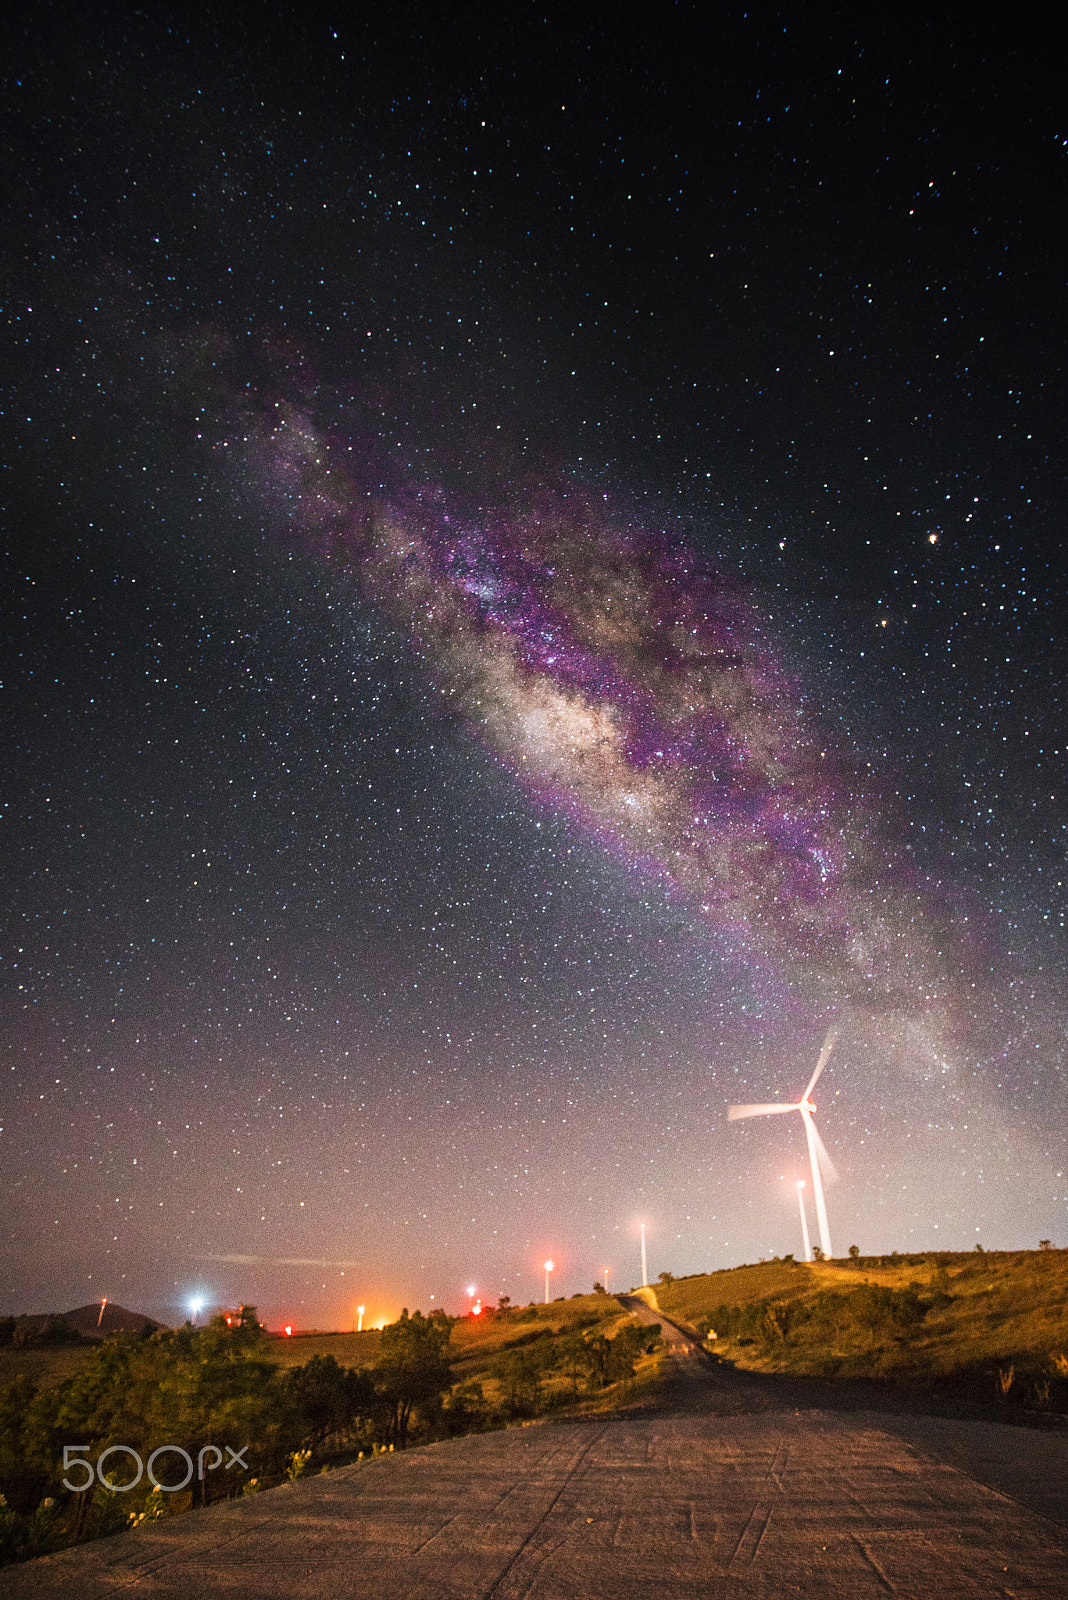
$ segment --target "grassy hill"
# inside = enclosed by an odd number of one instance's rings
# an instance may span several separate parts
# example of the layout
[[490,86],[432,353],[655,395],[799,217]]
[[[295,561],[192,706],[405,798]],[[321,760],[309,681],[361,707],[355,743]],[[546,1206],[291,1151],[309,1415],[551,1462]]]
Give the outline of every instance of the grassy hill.
[[[1068,1412],[1068,1251],[900,1254],[809,1264],[780,1259],[656,1284],[659,1308],[701,1334],[716,1332],[707,1347],[741,1369],[827,1377],[878,1378],[912,1390],[933,1390],[973,1402]],[[503,1409],[509,1384],[515,1401],[515,1366],[536,1368],[539,1412],[574,1402],[576,1385],[563,1358],[563,1346],[576,1331],[591,1339],[614,1336],[627,1319],[614,1296],[583,1295],[456,1320],[449,1353],[456,1390],[482,1388],[478,1406],[488,1415]],[[367,1368],[378,1358],[381,1334],[370,1329],[362,1333],[319,1333],[291,1337],[268,1335],[266,1355],[282,1369],[305,1365],[314,1355],[332,1355],[341,1366]],[[72,1375],[92,1351],[86,1346],[0,1350],[0,1387],[22,1373],[46,1388]],[[650,1382],[657,1358],[646,1358],[638,1367],[637,1382]],[[600,1407],[617,1399],[613,1388],[588,1401]]]
[[[509,1380],[517,1362],[533,1362],[541,1369],[537,1410],[543,1412],[575,1403],[577,1383],[562,1354],[569,1338],[578,1334],[588,1340],[613,1339],[631,1320],[614,1296],[592,1294],[493,1313],[489,1318],[463,1318],[454,1325],[452,1339],[452,1368],[458,1384],[481,1386],[487,1406],[503,1407]],[[583,1409],[606,1409],[617,1403],[623,1388],[630,1397],[636,1386],[644,1387],[656,1373],[656,1356],[639,1359],[635,1379],[623,1386],[614,1383],[583,1404]]]
[[910,1386],[932,1386],[1036,1409],[1068,1410],[1068,1250],[897,1255],[808,1264],[776,1260],[657,1284],[656,1293],[660,1309],[704,1334],[716,1332],[708,1347],[741,1368],[798,1374],[889,1379]]
[[[590,1294],[498,1311],[488,1307],[479,1317],[465,1316],[453,1322],[449,1355],[455,1386],[465,1389],[473,1402],[473,1385],[481,1389],[481,1403],[489,1414],[506,1406],[506,1387],[514,1394],[517,1363],[527,1369],[524,1379],[528,1392],[533,1386],[531,1373],[537,1369],[537,1405],[529,1410],[551,1411],[574,1400],[575,1384],[562,1360],[564,1341],[577,1332],[592,1338],[612,1338],[630,1319],[614,1296]],[[370,1367],[377,1358],[382,1337],[377,1330],[360,1333],[319,1333],[297,1336],[269,1335],[267,1345],[268,1358],[284,1368],[299,1366],[318,1355],[332,1355],[341,1366]],[[648,1359],[639,1364],[638,1378],[643,1384],[651,1375],[655,1362]],[[597,1395],[597,1406],[614,1403],[614,1390]]]
[[382,1336],[377,1329],[359,1332],[319,1332],[288,1337],[282,1334],[267,1334],[265,1342],[268,1358],[284,1370],[303,1365],[316,1356],[332,1356],[340,1366],[363,1368],[372,1366],[377,1358]]

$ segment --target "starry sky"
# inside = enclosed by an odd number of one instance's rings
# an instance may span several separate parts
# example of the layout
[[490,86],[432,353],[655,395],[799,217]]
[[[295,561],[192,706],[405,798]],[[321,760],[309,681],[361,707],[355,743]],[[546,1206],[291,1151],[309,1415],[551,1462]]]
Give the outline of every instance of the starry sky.
[[554,1294],[638,1282],[643,1221],[653,1278],[801,1251],[795,1184],[807,1171],[799,1117],[727,1122],[728,1104],[800,1097],[829,1025],[840,1035],[816,1094],[817,1122],[841,1176],[827,1201],[835,1251],[1068,1245],[1062,515],[1065,493],[1063,214],[1068,135],[1051,36],[821,5],[758,13],[680,5],[571,17],[556,8],[278,8],[249,31],[220,10],[40,5],[4,24],[2,154],[3,706],[3,1313],[59,1309],[104,1296],[176,1323],[191,1303],[255,1302],[270,1322],[334,1328],[483,1295],[540,1296],[550,1255]]

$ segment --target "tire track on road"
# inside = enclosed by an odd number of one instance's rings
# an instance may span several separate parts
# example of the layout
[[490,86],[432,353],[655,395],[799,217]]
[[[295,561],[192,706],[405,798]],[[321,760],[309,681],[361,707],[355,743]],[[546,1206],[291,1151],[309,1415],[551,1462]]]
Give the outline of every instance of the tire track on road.
[[[503,1584],[529,1549],[538,1534],[548,1521],[560,1500],[593,1449],[604,1437],[609,1430],[606,1424],[583,1448],[544,1512],[531,1528],[519,1547],[484,1593],[484,1600],[488,1600],[501,1593]],[[542,1555],[542,1561],[549,1552],[547,1548]],[[523,1592],[529,1591],[530,1583]],[[535,1574],[530,1577],[533,1584]]]

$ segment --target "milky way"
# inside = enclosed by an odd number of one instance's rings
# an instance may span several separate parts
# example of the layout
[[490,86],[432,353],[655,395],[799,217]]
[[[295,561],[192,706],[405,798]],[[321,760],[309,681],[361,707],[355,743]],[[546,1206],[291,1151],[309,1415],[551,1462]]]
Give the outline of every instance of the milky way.
[[894,843],[892,824],[803,705],[802,689],[783,663],[772,625],[737,579],[703,568],[678,538],[638,522],[563,473],[511,483],[506,497],[451,496],[435,483],[404,483],[367,444],[316,423],[312,397],[241,412],[237,424],[264,491],[326,559],[349,562],[363,591],[406,635],[433,672],[443,709],[462,717],[528,787],[700,906],[712,934],[739,957],[764,964],[769,986],[800,982],[810,1004],[895,1016],[926,1064],[943,1064],[961,1020],[961,954],[949,956],[949,916],[934,893],[915,883]]

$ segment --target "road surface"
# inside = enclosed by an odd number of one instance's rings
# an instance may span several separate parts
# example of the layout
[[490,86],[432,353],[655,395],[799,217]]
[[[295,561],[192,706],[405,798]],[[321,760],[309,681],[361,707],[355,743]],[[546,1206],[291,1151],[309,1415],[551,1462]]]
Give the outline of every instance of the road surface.
[[543,1424],[452,1441],[384,1457],[0,1572],[0,1592],[9,1600],[31,1596],[93,1600],[119,1593],[170,1600],[230,1594],[245,1600],[341,1600],[651,1600],[808,1596],[822,1600],[1015,1596],[1068,1597],[1068,1440],[1062,1433],[786,1405],[791,1391],[713,1368],[682,1333],[662,1323],[672,1351],[665,1395],[628,1413]]

